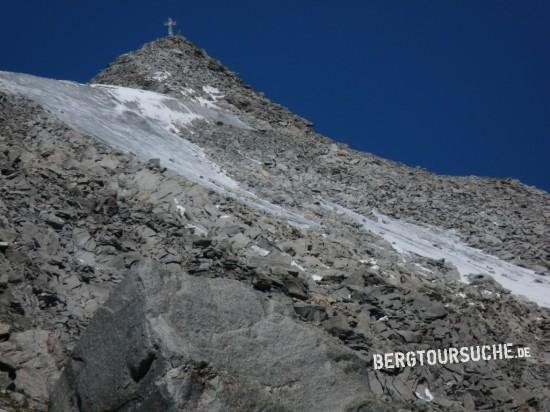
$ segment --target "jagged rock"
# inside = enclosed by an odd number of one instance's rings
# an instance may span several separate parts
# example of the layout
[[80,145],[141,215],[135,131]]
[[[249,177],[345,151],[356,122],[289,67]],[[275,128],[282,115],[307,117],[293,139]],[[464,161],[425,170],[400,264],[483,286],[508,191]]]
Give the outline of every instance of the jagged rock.
[[291,275],[283,275],[281,281],[286,291],[289,296],[304,300],[308,298],[308,288],[306,283],[301,279]]
[[326,310],[324,306],[318,305],[313,305],[302,303],[298,303],[294,305],[294,309],[299,316],[303,319],[310,322],[316,323],[320,323],[327,318]]
[[322,323],[323,327],[330,333],[341,338],[344,338],[352,333],[352,329],[349,324],[347,318],[340,314],[335,315],[337,316],[332,316],[327,320]]
[[211,245],[212,243],[212,239],[204,238],[200,238],[193,241],[193,246],[199,248],[205,248]]
[[57,216],[53,214],[46,214],[41,218],[43,218],[45,222],[53,228],[58,230],[63,228],[64,224],[65,224],[64,220]]
[[0,321],[0,340],[4,340],[10,337],[11,326],[9,324],[1,323]]
[[406,343],[419,343],[420,341],[420,336],[416,333],[412,331],[402,330],[398,330],[397,333],[403,338]]

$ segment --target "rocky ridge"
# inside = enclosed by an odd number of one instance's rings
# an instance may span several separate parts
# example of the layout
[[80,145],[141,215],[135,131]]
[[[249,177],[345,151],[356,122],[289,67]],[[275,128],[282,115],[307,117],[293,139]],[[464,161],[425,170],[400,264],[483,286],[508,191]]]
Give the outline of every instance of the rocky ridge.
[[[442,177],[350,150],[315,134],[308,123],[247,88],[232,73],[180,37],[162,38],[120,58],[93,81],[154,90],[175,96],[183,91],[230,111],[254,127],[254,131],[238,130],[224,124],[200,125],[186,137],[203,147],[232,177],[268,200],[306,215],[320,223],[320,230],[301,229],[173,174],[155,160],[146,163],[112,149],[68,127],[28,99],[0,93],[0,212],[1,321],[0,364],[2,391],[0,403],[5,409],[96,410],[300,410],[352,411],[375,410],[550,410],[549,311],[515,297],[481,273],[469,284],[458,283],[455,267],[419,256],[406,262],[378,235],[365,232],[356,223],[319,206],[319,199],[331,200],[367,214],[372,206],[392,216],[459,229],[462,237],[472,245],[545,273],[548,268],[548,195],[514,181]],[[536,355],[533,359],[373,371],[372,353],[502,342],[528,344]],[[435,398],[428,402],[416,393],[427,386]]]
[[[172,36],[149,43],[138,50],[121,56],[94,78],[92,82],[121,85],[155,91],[174,96],[190,95],[227,109],[253,126],[255,131],[234,133],[224,127],[202,128],[187,138],[199,144],[228,172],[266,197],[274,197],[271,192],[278,192],[278,201],[293,206],[293,199],[303,202],[318,196],[331,198],[352,209],[368,213],[373,207],[393,217],[455,230],[470,245],[548,275],[550,256],[549,234],[550,210],[548,194],[512,179],[439,176],[418,168],[413,168],[368,154],[351,150],[342,144],[337,144],[314,132],[310,122],[303,120],[279,105],[273,103],[243,83],[235,74],[182,37]],[[209,93],[213,88],[218,93]]]

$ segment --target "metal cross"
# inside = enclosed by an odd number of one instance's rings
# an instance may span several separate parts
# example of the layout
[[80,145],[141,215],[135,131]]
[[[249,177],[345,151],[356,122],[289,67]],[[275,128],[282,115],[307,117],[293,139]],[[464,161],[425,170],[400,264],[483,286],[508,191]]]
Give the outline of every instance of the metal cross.
[[176,24],[176,20],[175,22],[171,17],[169,17],[167,22],[163,23],[165,24],[163,25],[168,27],[168,35],[171,36],[173,35],[173,28]]

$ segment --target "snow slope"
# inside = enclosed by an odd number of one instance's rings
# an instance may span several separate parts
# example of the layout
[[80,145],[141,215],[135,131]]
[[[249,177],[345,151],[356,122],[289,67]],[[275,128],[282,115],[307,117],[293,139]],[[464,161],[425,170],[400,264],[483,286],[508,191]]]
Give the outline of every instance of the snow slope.
[[[198,122],[223,122],[238,128],[249,129],[249,126],[233,115],[213,105],[204,105],[187,97],[177,99],[153,92],[109,85],[86,85],[0,71],[0,90],[20,94],[37,102],[71,127],[123,152],[132,153],[142,160],[158,158],[163,166],[182,176],[218,192],[233,197],[246,204],[286,220],[292,224],[300,226],[317,226],[313,222],[259,198],[243,188],[206,157],[202,149],[181,136],[193,133],[193,123]],[[359,223],[367,230],[384,237],[403,256],[414,254],[436,259],[444,259],[456,266],[465,282],[468,274],[488,273],[504,287],[517,294],[522,295],[543,306],[550,307],[550,280],[529,270],[519,267],[466,245],[452,232],[408,223],[373,212],[376,219],[371,219],[336,204],[324,202],[325,207],[333,209]],[[216,88],[205,88],[214,99],[220,93]]]
[[324,206],[348,217],[354,221],[362,225],[364,229],[381,236],[392,245],[395,250],[405,256],[414,254],[438,260],[444,259],[454,265],[461,275],[461,281],[468,282],[466,275],[483,273],[491,275],[499,284],[513,293],[527,298],[544,307],[550,307],[550,278],[538,275],[532,270],[520,267],[466,245],[452,231],[448,231],[429,226],[421,226],[388,217],[373,210],[374,220],[339,205],[328,202],[323,202]]
[[303,226],[311,226],[312,222],[257,197],[252,193],[240,187],[238,183],[225,174],[217,165],[208,159],[200,147],[181,137],[193,133],[193,123],[202,121],[213,123],[220,122],[244,129],[251,128],[235,116],[218,108],[207,107],[191,100],[177,99],[153,92],[109,85],[86,85],[73,82],[47,79],[34,76],[0,71],[0,88],[8,92],[22,95],[40,104],[65,123],[77,130],[123,152],[132,153],[142,160],[159,158],[162,166],[182,176],[213,190],[233,197],[248,205],[288,220],[292,224]]

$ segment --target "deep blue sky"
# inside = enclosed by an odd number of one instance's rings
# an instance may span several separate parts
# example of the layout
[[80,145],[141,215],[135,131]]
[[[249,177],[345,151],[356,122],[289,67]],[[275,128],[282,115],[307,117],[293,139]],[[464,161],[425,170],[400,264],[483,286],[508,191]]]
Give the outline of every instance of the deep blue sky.
[[23,72],[61,79],[86,81],[121,53],[132,50],[166,32],[161,23],[170,15],[177,21],[182,34],[235,71],[248,83],[269,97],[314,122],[318,131],[355,148],[445,174],[514,177],[550,192],[550,1],[438,0],[324,1],[320,0],[234,1],[109,1],[14,0],[2,2],[0,17],[0,70]]

